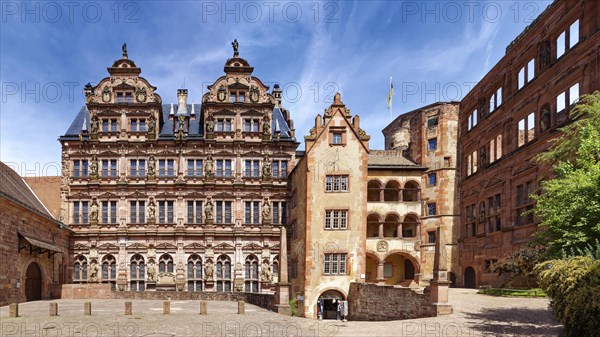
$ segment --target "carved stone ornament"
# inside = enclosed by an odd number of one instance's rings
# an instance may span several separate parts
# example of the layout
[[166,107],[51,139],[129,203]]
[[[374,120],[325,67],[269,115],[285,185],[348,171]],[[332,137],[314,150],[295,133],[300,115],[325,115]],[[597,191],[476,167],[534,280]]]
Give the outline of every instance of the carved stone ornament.
[[147,98],[147,93],[145,88],[144,88],[141,87],[136,90],[136,100],[141,103],[142,103],[146,102]]
[[388,250],[388,242],[382,240],[377,242],[377,251],[380,252],[387,252]]
[[250,98],[251,102],[255,103],[258,102],[260,94],[258,88],[255,86],[251,86],[250,91]]
[[220,85],[220,86],[217,93],[217,99],[222,102],[223,101],[225,101],[226,97],[226,87],[225,89],[224,85]]
[[550,127],[550,111],[546,108],[542,111],[540,121],[540,130],[543,132],[549,129]]
[[111,101],[112,95],[110,90],[108,86],[105,86],[102,92],[102,101],[105,103],[107,103]]

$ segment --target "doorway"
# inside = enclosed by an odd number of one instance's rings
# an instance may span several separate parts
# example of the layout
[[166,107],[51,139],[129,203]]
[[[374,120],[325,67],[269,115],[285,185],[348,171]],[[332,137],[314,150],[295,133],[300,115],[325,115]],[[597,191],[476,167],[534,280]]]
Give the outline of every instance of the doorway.
[[26,273],[25,289],[26,301],[32,301],[41,300],[42,296],[42,278],[41,271],[37,263],[32,262],[28,267]]
[[476,281],[475,272],[473,268],[469,267],[465,269],[464,280],[464,286],[467,288],[476,288]]
[[343,295],[339,291],[333,290],[330,290],[323,292],[319,298],[323,301],[323,319],[330,319],[335,320],[337,319],[337,315],[338,301],[344,300]]

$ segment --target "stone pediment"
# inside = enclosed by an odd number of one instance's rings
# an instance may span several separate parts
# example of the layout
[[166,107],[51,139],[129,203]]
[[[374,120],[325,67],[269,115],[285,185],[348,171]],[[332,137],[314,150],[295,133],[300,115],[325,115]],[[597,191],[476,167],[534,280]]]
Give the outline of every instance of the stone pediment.
[[171,251],[176,251],[177,249],[177,247],[176,246],[172,244],[167,242],[163,242],[163,243],[158,244],[154,247],[158,250]]
[[147,248],[147,246],[138,242],[136,242],[126,247],[128,250],[132,250],[137,251],[146,250]]
[[107,199],[118,198],[118,195],[114,193],[110,192],[106,192],[104,193],[99,195],[98,197],[103,199]]
[[230,151],[222,150],[223,151],[215,152],[214,155],[216,157],[222,156],[226,157],[229,156],[233,156],[234,154],[234,153]]
[[187,152],[186,151],[186,156],[203,156],[206,154],[196,149],[194,149]]
[[528,162],[517,166],[513,168],[512,172],[512,176],[516,176],[525,172],[535,169],[537,169],[538,166],[535,164],[531,162]]
[[136,190],[136,191],[128,195],[128,198],[135,199],[143,199],[147,198],[147,194],[143,193],[138,190]]
[[217,111],[212,115],[216,116],[233,115],[236,113],[228,109],[223,109],[221,110]]
[[120,84],[113,86],[113,91],[114,89],[118,90],[122,90],[131,91],[135,89],[135,87],[124,82],[121,82]]
[[228,86],[229,89],[235,89],[240,90],[238,89],[244,90],[248,90],[249,88],[250,87],[239,82],[237,82]]
[[255,116],[262,117],[263,115],[264,114],[256,110],[252,109],[253,110],[244,111],[240,114],[243,116]]
[[236,248],[232,245],[227,243],[221,243],[221,244],[214,246],[214,251],[219,252],[230,251],[234,251],[235,249]]
[[218,193],[212,196],[213,199],[229,199],[234,198],[234,195],[230,193],[226,192],[220,192],[222,193]]
[[177,154],[176,152],[171,150],[165,149],[164,149],[160,151],[157,151],[157,155],[164,156],[176,156]]
[[144,156],[144,157],[148,156],[148,153],[145,151],[143,151],[138,148],[135,149],[129,152],[129,155],[132,156]]
[[465,198],[469,197],[473,195],[478,195],[479,193],[479,191],[474,189],[469,189],[471,190],[466,190],[463,194],[463,198]]
[[119,153],[116,152],[111,150],[106,150],[108,151],[103,151],[98,154],[99,157],[114,157],[119,156]]
[[184,246],[184,250],[187,252],[201,252],[205,250],[206,248],[205,246],[199,243],[195,242]]
[[263,247],[253,242],[242,247],[242,250],[247,251],[260,251],[264,248]]
[[262,195],[261,195],[257,193],[253,192],[248,194],[247,195],[246,193],[245,198],[251,199],[260,200],[262,199]]
[[173,193],[165,192],[164,192],[157,194],[155,197],[155,199],[165,199],[174,198],[177,196]]
[[196,191],[190,193],[186,195],[185,194],[185,198],[192,199],[196,199],[194,200],[201,199],[205,199],[206,197],[207,196],[203,193],[200,193]]
[[70,196],[70,199],[89,199],[90,197],[90,195],[89,194],[85,194],[81,192],[78,192]]
[[73,247],[74,250],[82,250],[87,251],[89,250],[89,246],[82,243],[75,243]]
[[493,187],[499,184],[503,184],[505,181],[502,179],[495,177],[491,179],[485,184],[484,189],[488,189]]
[[99,246],[98,247],[98,248],[104,251],[110,252],[111,251],[118,251],[119,247],[117,245],[110,243],[105,243]]
[[89,157],[90,155],[90,153],[89,152],[85,152],[79,149],[78,150],[73,152],[69,154],[72,157],[78,157],[80,156],[85,157]]
[[243,155],[246,157],[254,156],[255,157],[264,157],[262,156],[264,155],[259,152],[252,150],[253,151],[246,152],[245,151]]
[[174,285],[175,283],[175,276],[173,273],[169,272],[162,272],[157,275],[157,284],[162,285]]

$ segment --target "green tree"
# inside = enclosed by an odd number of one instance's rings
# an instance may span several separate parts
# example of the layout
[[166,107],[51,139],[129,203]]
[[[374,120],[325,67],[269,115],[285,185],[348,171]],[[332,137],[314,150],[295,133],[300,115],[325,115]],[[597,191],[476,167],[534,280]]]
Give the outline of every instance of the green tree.
[[564,249],[569,251],[583,249],[600,238],[600,91],[590,95],[583,96],[580,102],[573,110],[571,116],[574,122],[561,129],[563,135],[555,139],[549,150],[539,155],[537,159],[544,166],[551,166],[556,178],[541,182],[541,194],[531,196],[536,202],[534,213],[540,219],[543,230],[536,234],[535,243],[547,245],[549,256],[559,257]]
[[544,260],[545,247],[539,246],[534,247],[526,245],[513,253],[498,260],[494,265],[494,271],[500,275],[504,273],[512,273],[515,275],[523,275],[529,289],[530,287],[529,278],[534,276],[535,265]]

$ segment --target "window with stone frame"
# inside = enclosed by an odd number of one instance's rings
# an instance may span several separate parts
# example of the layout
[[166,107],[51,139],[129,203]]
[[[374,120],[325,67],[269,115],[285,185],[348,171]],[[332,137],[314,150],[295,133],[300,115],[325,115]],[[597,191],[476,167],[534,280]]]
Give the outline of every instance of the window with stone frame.
[[117,275],[117,265],[115,257],[109,254],[102,258],[102,283],[107,283],[111,284],[111,290],[115,290]]
[[158,269],[159,273],[166,273],[164,272],[172,273],[174,272],[174,268],[173,259],[171,255],[167,254],[163,254],[159,259],[159,267]]
[[203,163],[202,159],[188,159],[187,162],[187,176],[192,177],[194,176],[199,177],[203,175]]
[[203,205],[202,201],[198,200],[188,200],[187,203],[187,223],[190,224],[200,224],[202,223]]
[[163,224],[167,223],[170,224],[174,223],[174,201],[170,200],[166,201],[159,201],[158,204],[159,223]]
[[232,202],[230,201],[216,201],[215,204],[215,223],[222,224],[220,223],[231,224],[232,222]]
[[489,147],[489,162],[490,164],[498,160],[502,157],[502,134],[498,134],[498,135],[490,140]]
[[497,108],[501,106],[502,102],[502,87],[500,87],[491,95],[489,103],[489,109],[490,113],[494,112]]
[[331,193],[332,192],[348,192],[349,186],[349,175],[327,175],[325,181],[325,192]]
[[521,68],[520,69],[518,73],[518,90],[520,90],[528,83],[532,81],[535,77],[535,59],[531,59],[528,63]]
[[478,123],[478,111],[476,108],[468,117],[468,122],[467,129],[468,131],[475,127]]
[[133,132],[146,132],[146,119],[144,118],[133,118],[131,119],[130,120],[130,131]]
[[145,262],[143,256],[136,254],[131,258],[130,263],[130,291],[145,291],[145,281],[146,275]]
[[106,177],[116,177],[118,173],[117,170],[117,160],[115,159],[106,159],[101,161],[102,165],[101,176]]
[[556,57],[557,59],[563,56],[567,51],[571,49],[580,41],[579,30],[579,19],[578,19],[570,25],[569,28],[562,32],[556,39]]
[[231,177],[233,176],[232,165],[232,160],[230,159],[217,159],[216,162],[216,176],[219,177]]
[[534,186],[533,181],[529,181],[524,183],[517,186],[516,200],[515,205],[515,212],[516,226],[520,226],[534,223],[534,216],[532,210],[533,210],[534,202],[530,195],[534,192]]
[[73,163],[73,177],[88,177],[89,171],[89,165],[88,160],[74,160]]
[[272,204],[272,223],[275,224],[280,224],[285,225],[287,221],[287,203],[285,202],[277,201],[273,201]]
[[496,259],[486,259],[484,262],[484,273],[494,273],[494,268],[495,262],[496,264],[498,260]]
[[347,275],[347,254],[343,253],[324,253],[324,263],[323,274],[328,275]]
[[287,176],[287,160],[273,160],[272,163],[272,176],[275,178],[286,178]]
[[249,132],[258,133],[259,131],[260,119],[256,118],[248,118],[244,119],[244,132]]
[[431,244],[435,244],[436,240],[436,232],[434,231],[429,231],[427,232],[428,236],[428,243]]
[[89,201],[74,201],[73,204],[73,223],[76,224],[85,224],[89,223]]
[[254,255],[250,255],[246,257],[245,264],[245,292],[259,292],[259,273],[258,258]]
[[261,205],[259,201],[245,201],[244,216],[244,223],[249,224],[260,224]]
[[107,133],[112,132],[118,132],[118,122],[116,118],[110,118],[106,119],[102,119],[102,131]]
[[477,151],[472,151],[467,157],[466,164],[467,162],[467,167],[466,169],[467,173],[467,177],[477,172],[478,166],[478,156]]
[[344,230],[348,229],[348,210],[325,210],[325,230]]
[[231,261],[229,257],[225,255],[221,255],[217,260],[216,265],[217,292],[232,292],[232,274]]
[[501,221],[501,194],[498,194],[488,197],[488,211],[486,222],[487,232],[490,233],[501,230],[502,226]]
[[88,266],[87,259],[84,255],[79,255],[75,258],[73,266],[73,281],[77,283],[82,283],[87,282],[88,275],[87,274],[88,270]]
[[130,223],[135,224],[141,224],[146,222],[145,219],[145,201],[143,200],[135,201],[137,200],[131,200],[130,203]]
[[564,111],[568,112],[572,109],[573,105],[577,103],[579,99],[580,95],[580,84],[578,83],[573,84],[568,90],[559,94],[556,99],[556,112],[559,113]]
[[173,177],[175,174],[175,160],[173,159],[160,159],[159,162],[159,176],[163,177],[165,176],[169,177]]
[[219,132],[233,132],[233,123],[234,123],[233,119],[229,118],[217,118],[216,127],[216,131]]
[[187,291],[203,291],[203,267],[202,260],[197,254],[193,254],[188,258],[187,269]]
[[108,201],[104,200],[106,201],[101,201],[101,219],[102,223],[107,224],[116,224],[117,222],[117,201]]
[[131,159],[130,162],[130,176],[135,177],[145,177],[146,175],[146,160],[144,159]]
[[258,159],[248,159],[244,161],[244,177],[253,177],[255,178],[260,177],[261,172],[260,169],[260,160]]
[[531,112],[526,118],[521,119],[518,123],[518,141],[517,143],[519,147],[531,141],[535,138],[535,112]]

